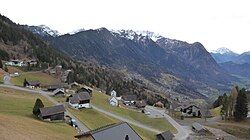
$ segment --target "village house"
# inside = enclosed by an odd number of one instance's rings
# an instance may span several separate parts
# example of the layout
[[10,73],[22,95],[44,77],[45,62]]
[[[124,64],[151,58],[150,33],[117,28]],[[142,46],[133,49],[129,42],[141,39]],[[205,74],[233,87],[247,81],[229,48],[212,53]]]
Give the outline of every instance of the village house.
[[189,104],[181,106],[181,109],[180,110],[183,116],[188,116],[197,117],[201,117],[201,112],[200,107],[196,106],[198,105],[192,104]]
[[24,86],[25,87],[32,88],[32,89],[40,87],[40,83],[41,85],[40,81],[36,80],[37,81],[28,81],[25,79],[23,84]]
[[156,140],[173,140],[174,136],[170,131],[166,131],[162,133],[156,135]]
[[47,87],[46,85],[47,91],[51,91],[52,92],[58,89],[59,89],[64,87],[61,85],[48,85]]
[[119,104],[119,100],[115,97],[111,97],[109,100],[109,104],[112,106],[118,106]]
[[208,131],[205,127],[200,124],[196,122],[192,124],[192,130],[200,135],[206,135]]
[[60,88],[56,89],[54,92],[53,90],[53,95],[57,97],[64,97],[65,95],[65,89],[63,88]]
[[34,59],[30,60],[28,60],[27,63],[28,65],[33,66],[37,65],[37,61]]
[[123,97],[122,95],[123,104],[128,105],[133,105],[137,99],[137,96],[135,95],[124,95]]
[[10,61],[5,63],[5,65],[9,66],[13,66],[20,67],[25,66],[24,62],[20,60],[12,60]]
[[77,93],[73,95],[71,96],[73,97],[69,97],[69,105],[73,108],[77,109],[86,108],[90,108],[90,96],[88,92],[80,92],[78,93]]
[[92,89],[91,89],[87,87],[83,87],[81,88],[75,92],[77,93],[84,92],[88,92],[91,97],[92,97]]
[[110,94],[111,96],[111,98],[109,100],[109,104],[112,106],[118,106],[119,104],[120,99],[121,101],[121,97],[117,97],[117,95],[116,91],[112,90]]
[[57,120],[64,120],[64,114],[66,110],[65,109],[63,105],[55,105],[57,106],[47,107],[42,108],[38,109],[40,110],[40,112],[38,116],[40,119],[52,121]]
[[81,133],[75,136],[75,138],[77,138],[81,140],[142,140],[142,139],[133,129],[129,124],[125,122],[121,122],[116,124],[110,125],[93,130],[90,131],[85,133]]
[[156,102],[154,105],[155,107],[164,108],[164,104],[160,101]]
[[143,100],[139,101],[135,101],[135,106],[140,109],[141,109],[145,108],[147,104],[145,104],[147,103]]
[[75,88],[79,88],[80,86],[80,84],[76,82],[72,82],[74,83],[70,83],[69,86],[71,89]]

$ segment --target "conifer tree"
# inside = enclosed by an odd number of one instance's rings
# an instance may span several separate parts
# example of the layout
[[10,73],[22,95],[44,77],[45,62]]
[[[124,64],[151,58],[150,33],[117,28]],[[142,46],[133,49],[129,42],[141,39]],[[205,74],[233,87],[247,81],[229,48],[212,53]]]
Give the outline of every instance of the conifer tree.
[[41,101],[42,100],[38,98],[35,103],[33,110],[33,114],[36,116],[40,115],[39,114],[39,109],[44,107],[43,102]]
[[236,121],[241,121],[247,118],[248,108],[247,98],[246,94],[246,90],[244,88],[240,90],[237,98],[235,108],[234,117]]

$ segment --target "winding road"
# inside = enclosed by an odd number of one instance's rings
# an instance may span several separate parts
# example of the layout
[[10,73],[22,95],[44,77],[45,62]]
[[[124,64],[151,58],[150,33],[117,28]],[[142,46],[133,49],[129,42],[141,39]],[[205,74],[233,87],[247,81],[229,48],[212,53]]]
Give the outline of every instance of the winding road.
[[178,123],[171,117],[165,113],[165,110],[161,110],[157,108],[151,106],[147,106],[147,110],[151,110],[157,112],[163,116],[166,120],[174,126],[177,130],[178,131],[177,134],[173,134],[175,135],[175,138],[173,139],[180,140],[185,140],[189,137],[190,131],[186,129]]

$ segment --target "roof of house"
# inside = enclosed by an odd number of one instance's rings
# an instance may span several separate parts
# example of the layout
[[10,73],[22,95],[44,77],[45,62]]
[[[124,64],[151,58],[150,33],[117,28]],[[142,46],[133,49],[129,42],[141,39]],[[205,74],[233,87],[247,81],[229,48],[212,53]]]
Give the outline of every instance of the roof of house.
[[91,97],[90,96],[88,92],[80,92],[73,95],[73,96],[69,98],[69,101],[74,104],[75,103],[79,103],[81,101],[90,100]]
[[135,102],[135,106],[139,108],[145,107],[147,105],[145,101],[143,100],[139,101],[137,101]]
[[40,112],[42,117],[47,116],[53,115],[65,112],[66,111],[63,105],[58,105],[49,107],[40,108]]
[[122,98],[123,100],[128,101],[133,101],[137,100],[137,96],[135,95],[123,95]]
[[62,93],[64,94],[65,92],[64,88],[60,88],[56,89],[54,92],[53,90],[53,94]]
[[80,138],[82,137],[91,135],[95,140],[125,140],[125,137],[128,136],[130,140],[142,140],[142,139],[132,128],[129,124],[125,122],[121,122],[121,123],[114,124],[106,126],[93,130],[92,130],[88,132],[79,134],[80,135],[75,136],[76,138]]
[[170,131],[165,131],[165,132],[158,134],[157,135],[157,136],[161,136],[164,140],[171,140],[175,137],[174,136]]
[[31,86],[36,86],[40,84],[40,81],[36,80],[37,81],[27,81],[27,84]]
[[192,124],[192,127],[197,131],[205,130],[205,128],[200,124],[196,122]]

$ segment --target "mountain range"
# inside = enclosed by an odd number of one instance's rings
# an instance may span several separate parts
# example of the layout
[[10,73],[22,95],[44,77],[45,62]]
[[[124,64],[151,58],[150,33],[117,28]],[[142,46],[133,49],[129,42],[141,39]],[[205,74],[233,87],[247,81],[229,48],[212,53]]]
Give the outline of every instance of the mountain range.
[[[161,92],[165,93],[186,95],[197,98],[209,98],[215,93],[227,91],[233,84],[240,81],[238,77],[234,76],[228,67],[218,62],[218,59],[213,59],[215,58],[213,54],[219,54],[223,55],[225,53],[209,53],[201,43],[197,42],[193,43],[167,38],[149,31],[117,30],[109,30],[105,28],[94,29],[86,30],[82,29],[71,33],[62,35],[55,31],[44,25],[40,26],[33,26],[21,25],[21,28],[25,30],[30,31],[38,37],[36,38],[42,38],[50,46],[59,52],[63,53],[72,59],[81,62],[89,62],[121,72],[127,78],[133,79],[142,84]],[[233,53],[227,50],[228,55],[229,54]],[[248,55],[243,55],[244,59]],[[238,57],[241,55],[234,54]]]
[[[75,59],[82,61],[90,60],[115,69],[124,70],[134,77],[138,78],[137,74],[143,82],[147,81],[155,86],[175,92],[188,95],[196,95],[204,97],[204,95],[208,97],[207,93],[213,92],[217,89],[225,91],[237,79],[229,74],[222,68],[216,62],[210,54],[201,43],[197,42],[193,43],[167,38],[149,31],[117,30],[119,31],[109,30],[104,28],[94,29],[80,31],[74,34],[68,34],[57,36],[52,36],[47,34],[47,36],[43,38],[55,48],[61,51]],[[37,34],[32,28],[28,29],[34,33]]]

